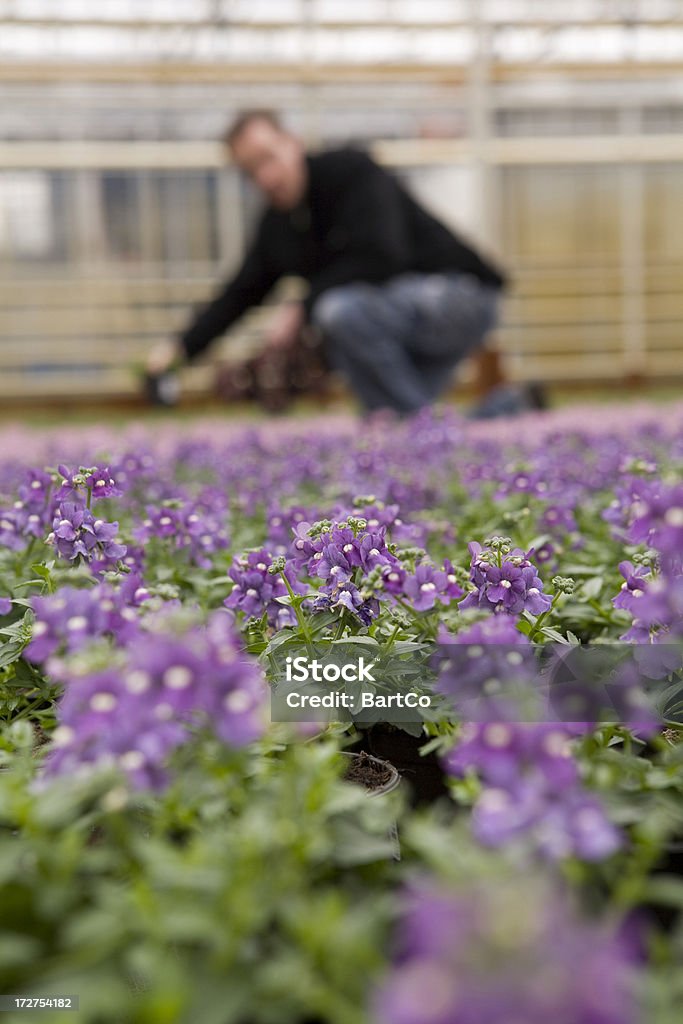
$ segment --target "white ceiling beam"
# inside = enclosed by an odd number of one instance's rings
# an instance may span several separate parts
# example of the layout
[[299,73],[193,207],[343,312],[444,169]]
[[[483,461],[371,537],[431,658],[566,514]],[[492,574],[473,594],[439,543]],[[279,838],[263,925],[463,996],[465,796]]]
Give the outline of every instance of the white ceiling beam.
[[[0,151],[0,169],[210,169],[226,166],[226,157],[221,144],[206,142],[13,142],[4,142]],[[477,149],[489,163],[502,166],[598,164],[682,162],[683,158],[683,136],[674,135],[638,135],[604,137],[528,137],[491,139]],[[379,140],[372,148],[378,159],[386,165],[395,167],[465,163],[471,160],[474,152],[472,142],[466,139]]]

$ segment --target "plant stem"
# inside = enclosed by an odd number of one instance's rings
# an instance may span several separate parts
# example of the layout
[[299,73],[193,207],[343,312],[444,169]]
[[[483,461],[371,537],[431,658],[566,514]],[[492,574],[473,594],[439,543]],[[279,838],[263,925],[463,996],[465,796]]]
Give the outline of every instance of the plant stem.
[[400,624],[396,624],[393,631],[386,644],[385,651],[389,651],[393,645],[394,642],[397,635],[400,630]]
[[295,594],[288,579],[283,569],[280,574],[282,577],[292,602],[292,606],[301,632],[307,644],[312,647],[313,643],[313,639],[308,624]]
[[334,637],[335,641],[341,639],[346,625],[346,609],[342,609],[338,627]]
[[533,642],[537,635],[538,635],[543,624],[555,608],[563,592],[558,591],[554,596],[550,607],[537,618],[534,626],[529,636],[529,641]]

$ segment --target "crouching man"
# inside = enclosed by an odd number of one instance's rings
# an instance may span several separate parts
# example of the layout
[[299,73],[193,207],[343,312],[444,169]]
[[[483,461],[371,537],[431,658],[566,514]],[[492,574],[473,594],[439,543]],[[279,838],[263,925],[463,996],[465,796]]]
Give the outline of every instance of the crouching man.
[[241,115],[224,137],[234,162],[255,184],[267,202],[254,239],[238,272],[177,340],[161,343],[150,352],[147,371],[154,377],[201,354],[249,308],[260,303],[281,276],[299,276],[310,284],[306,300],[280,305],[266,333],[268,347],[285,349],[294,343],[304,325],[311,324],[321,331],[327,364],[343,373],[365,412],[387,408],[406,415],[432,403],[448,385],[455,365],[482,346],[486,334],[495,326],[505,275],[419,205],[395,178],[363,152],[348,147],[309,155],[300,140],[282,127],[275,115],[263,110]]

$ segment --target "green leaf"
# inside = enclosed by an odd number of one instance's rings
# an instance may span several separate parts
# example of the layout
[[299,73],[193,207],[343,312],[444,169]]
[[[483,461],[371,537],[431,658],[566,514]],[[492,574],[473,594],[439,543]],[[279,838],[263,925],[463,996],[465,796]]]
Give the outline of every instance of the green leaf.
[[598,598],[601,593],[604,586],[604,577],[597,575],[588,580],[582,585],[581,592],[582,596],[587,600]]
[[35,563],[30,566],[31,571],[44,580],[48,580],[51,574],[50,569],[48,566],[42,563]]
[[263,656],[268,656],[286,643],[297,644],[295,645],[304,647],[304,642],[296,632],[283,630],[278,633],[269,641],[267,646],[263,652]]
[[413,651],[432,651],[432,645],[418,641],[398,640],[391,645],[391,654],[398,654]]
[[555,641],[564,645],[566,645],[570,642],[565,638],[565,636],[553,628],[543,626],[540,631],[540,634],[548,639]]
[[343,645],[352,644],[370,647],[375,649],[379,647],[379,642],[373,637],[365,635],[355,635],[329,641],[330,645]]
[[[582,576],[591,577],[595,576],[596,570],[596,566],[590,565],[571,564],[562,566],[562,571],[564,575],[573,577]],[[601,572],[603,567],[598,567]]]
[[662,875],[656,878],[649,879],[646,885],[646,895],[648,900],[657,903],[677,907],[683,910],[683,879],[674,875]]
[[19,659],[25,645],[19,642],[4,643],[0,648],[0,669],[8,666]]

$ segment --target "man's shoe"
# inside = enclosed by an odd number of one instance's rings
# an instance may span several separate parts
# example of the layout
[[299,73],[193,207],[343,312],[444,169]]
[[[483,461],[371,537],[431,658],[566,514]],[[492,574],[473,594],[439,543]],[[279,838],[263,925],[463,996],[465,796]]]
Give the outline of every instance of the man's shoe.
[[145,390],[149,403],[159,406],[170,407],[177,405],[180,394],[180,386],[178,375],[171,371],[160,374],[145,374]]
[[493,388],[476,407],[466,415],[471,419],[490,419],[505,416],[515,416],[526,412],[542,410],[548,407],[546,396],[541,386],[537,383],[516,385],[504,384]]
[[541,384],[537,382],[531,382],[524,385],[526,393],[526,398],[529,409],[541,410],[545,410],[549,408],[548,396],[545,390]]

